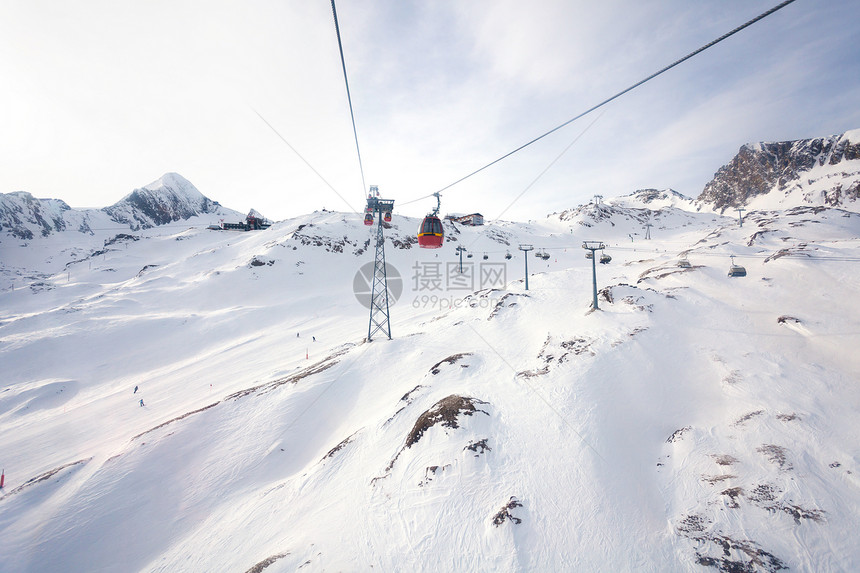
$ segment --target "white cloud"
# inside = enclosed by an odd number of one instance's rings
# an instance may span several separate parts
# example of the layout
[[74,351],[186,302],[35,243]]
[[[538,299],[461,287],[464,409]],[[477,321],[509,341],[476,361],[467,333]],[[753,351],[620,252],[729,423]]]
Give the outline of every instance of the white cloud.
[[[0,71],[11,87],[0,92],[0,109],[15,110],[0,117],[0,193],[23,189],[40,196],[59,196],[74,205],[104,205],[172,170],[183,174],[208,196],[240,211],[253,207],[278,218],[323,207],[348,208],[253,112],[258,111],[354,206],[360,207],[363,194],[330,7],[327,3],[257,1],[241,4],[220,1],[88,2],[66,5],[40,0],[10,5],[0,25]],[[380,2],[366,0],[337,6],[366,177],[402,203],[451,183],[772,6],[764,0],[700,3],[672,0],[656,5],[613,0],[597,3],[552,1]],[[605,107],[606,114],[505,216],[529,219],[588,199],[593,193],[622,194],[640,187],[669,186],[696,195],[707,180],[744,142],[818,136],[858,127],[860,115],[854,102],[860,88],[860,63],[856,57],[858,4],[842,0],[825,5],[795,3]],[[592,119],[585,118],[446,192],[443,209],[490,211],[513,200]],[[402,208],[406,214],[419,214],[431,206],[422,202]]]

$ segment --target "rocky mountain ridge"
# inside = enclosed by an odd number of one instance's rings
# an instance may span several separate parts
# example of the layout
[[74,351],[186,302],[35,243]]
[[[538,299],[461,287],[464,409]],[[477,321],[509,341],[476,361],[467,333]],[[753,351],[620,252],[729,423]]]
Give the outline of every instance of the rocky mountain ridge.
[[[28,240],[34,238],[34,230],[44,236],[56,231],[63,231],[70,227],[73,210],[64,201],[56,199],[38,199],[23,190],[7,194],[0,194],[0,231],[5,231],[15,238]],[[86,233],[89,227],[84,217],[80,222],[79,230]]]
[[783,209],[806,205],[855,206],[860,195],[860,129],[838,135],[793,141],[747,144],[742,146],[736,156],[726,165],[720,168],[696,200],[699,209],[706,207],[721,212],[742,207],[749,209]]
[[167,173],[157,180],[141,188],[136,189],[115,204],[101,209],[74,209],[60,199],[40,199],[27,192],[21,191],[0,195],[0,237],[8,235],[16,239],[30,240],[37,236],[45,237],[55,232],[70,231],[89,233],[96,227],[113,227],[119,224],[133,230],[145,229],[202,215],[215,215],[239,220],[244,218],[242,214],[223,207],[217,202],[206,197],[181,175],[174,173]]
[[112,206],[103,209],[114,221],[128,224],[133,228],[147,228],[189,218],[196,215],[207,214],[217,214],[222,207],[219,203],[206,197],[181,175],[174,173],[167,173],[156,181],[134,191]]

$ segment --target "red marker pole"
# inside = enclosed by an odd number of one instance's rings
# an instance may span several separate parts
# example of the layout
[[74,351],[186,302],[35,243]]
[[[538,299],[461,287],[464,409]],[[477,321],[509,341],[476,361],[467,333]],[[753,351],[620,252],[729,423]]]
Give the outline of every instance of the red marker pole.
[[2,489],[4,485],[5,479],[5,468],[4,470],[3,468],[2,473],[0,473],[0,489]]

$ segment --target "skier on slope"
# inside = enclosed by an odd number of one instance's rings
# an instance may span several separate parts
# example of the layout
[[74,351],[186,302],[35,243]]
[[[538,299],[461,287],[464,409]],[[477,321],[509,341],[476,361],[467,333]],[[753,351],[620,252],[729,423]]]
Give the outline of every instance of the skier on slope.
[[145,403],[144,405],[144,400],[141,398],[139,402],[140,406],[143,407],[144,407]]

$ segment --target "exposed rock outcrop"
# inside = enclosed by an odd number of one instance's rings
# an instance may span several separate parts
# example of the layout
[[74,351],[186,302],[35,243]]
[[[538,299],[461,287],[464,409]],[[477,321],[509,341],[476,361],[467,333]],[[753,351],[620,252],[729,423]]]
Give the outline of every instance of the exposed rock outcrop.
[[221,205],[206,197],[182,176],[175,173],[168,173],[156,181],[134,191],[112,206],[102,209],[116,222],[128,224],[133,228],[148,228],[190,218],[196,215],[217,213]]
[[772,194],[769,207],[794,207],[802,204],[840,206],[855,202],[860,196],[860,130],[853,130],[840,135],[804,140],[743,145],[730,163],[720,168],[697,199],[701,206],[707,205],[720,212],[750,205],[756,197]]

